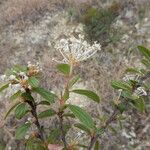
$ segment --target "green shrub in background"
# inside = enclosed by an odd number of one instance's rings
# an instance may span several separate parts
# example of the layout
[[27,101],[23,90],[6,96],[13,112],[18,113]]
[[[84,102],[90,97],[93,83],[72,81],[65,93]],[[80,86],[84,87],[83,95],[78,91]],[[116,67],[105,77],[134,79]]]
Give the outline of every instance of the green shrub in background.
[[[106,45],[113,40],[114,37],[115,39],[116,33],[116,31],[112,31],[111,26],[113,22],[114,22],[116,18],[119,14],[120,6],[120,4],[116,3],[115,2],[112,6],[107,9],[101,8],[97,8],[91,7],[87,8],[86,12],[82,16],[80,20],[84,25],[84,31],[88,40],[91,42],[96,41],[100,41],[102,45]],[[115,34],[113,34],[114,32]]]
[[[85,110],[79,106],[68,103],[71,94],[74,93],[87,97],[93,102],[100,103],[100,98],[95,92],[85,89],[79,89],[74,86],[80,79],[79,75],[74,74],[74,66],[94,55],[100,49],[100,45],[96,43],[90,45],[85,41],[81,35],[79,39],[74,38],[66,39],[62,39],[56,47],[60,52],[64,58],[62,62],[57,65],[57,69],[66,80],[62,89],[59,94],[53,92],[40,86],[40,75],[41,71],[38,65],[32,65],[30,62],[27,67],[20,66],[16,66],[8,72],[8,78],[5,79],[6,83],[0,88],[0,92],[8,88],[14,91],[10,98],[13,105],[8,111],[5,118],[13,111],[16,118],[20,120],[26,116],[33,116],[21,125],[16,128],[16,132],[15,137],[19,140],[23,140],[26,146],[26,150],[50,150],[54,149],[63,150],[78,150],[80,146],[88,150],[92,150],[93,147],[96,150],[100,149],[99,139],[103,138],[101,136],[105,133],[107,128],[113,128],[111,125],[112,122],[118,121],[120,125],[123,118],[122,114],[126,111],[130,109],[135,109],[142,113],[146,113],[145,104],[145,100],[148,96],[150,87],[148,80],[150,77],[150,50],[141,46],[137,47],[143,55],[142,63],[145,65],[145,69],[130,68],[126,71],[131,74],[126,76],[123,80],[117,81],[112,81],[112,87],[118,91],[119,93],[118,97],[113,100],[113,107],[114,111],[110,116],[105,119],[98,119],[102,116],[98,116],[97,118],[91,117],[87,110]],[[69,143],[66,139],[66,134],[70,129],[71,131],[73,126],[85,132],[90,141],[85,145],[79,141],[74,141],[73,143]],[[45,129],[46,127],[41,126],[41,121],[46,118],[50,118],[55,116],[58,120],[59,128],[51,128],[49,131]],[[39,112],[37,108],[41,105],[47,106],[47,109],[41,112]],[[35,94],[41,95],[40,101],[37,101]],[[72,123],[64,121],[67,117],[72,120]],[[36,130],[32,131],[31,128],[32,126],[36,126]],[[53,109],[53,105],[57,105],[57,109]]]
[[4,144],[0,142],[0,150],[5,150],[5,145]]

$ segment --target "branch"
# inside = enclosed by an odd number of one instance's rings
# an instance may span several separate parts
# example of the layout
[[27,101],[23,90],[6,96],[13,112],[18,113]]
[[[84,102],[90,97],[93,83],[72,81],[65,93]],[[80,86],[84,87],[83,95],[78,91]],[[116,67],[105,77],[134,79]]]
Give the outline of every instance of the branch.
[[[37,114],[37,106],[34,100],[34,98],[31,102],[31,100],[25,100],[25,103],[26,101],[31,108],[31,113],[35,120],[34,123],[36,126],[38,130],[38,135],[41,140],[44,141],[44,137],[42,128],[39,122]],[[31,91],[28,89],[27,88],[26,93],[27,93],[31,95]]]
[[[104,126],[101,127],[105,130],[103,131],[105,131],[111,122],[112,123],[115,119],[116,121],[116,116],[118,115],[119,111],[117,108],[115,108],[113,114],[109,117]],[[87,150],[92,150],[93,147],[95,143],[100,136],[99,134],[95,134],[97,135],[93,137],[92,136],[90,144]]]
[[36,109],[37,111],[37,107],[35,102],[33,101],[25,101],[30,105],[31,109],[31,113],[32,115],[35,119],[34,123],[38,129],[39,134],[38,132],[39,135],[39,137],[43,142],[44,140],[44,138],[43,131],[38,119]]
[[61,137],[64,144],[64,148],[67,148],[67,142],[66,141],[64,128],[63,123],[63,112],[62,111],[58,113],[58,115],[60,122],[60,128],[61,132],[62,136],[61,134],[62,137]]

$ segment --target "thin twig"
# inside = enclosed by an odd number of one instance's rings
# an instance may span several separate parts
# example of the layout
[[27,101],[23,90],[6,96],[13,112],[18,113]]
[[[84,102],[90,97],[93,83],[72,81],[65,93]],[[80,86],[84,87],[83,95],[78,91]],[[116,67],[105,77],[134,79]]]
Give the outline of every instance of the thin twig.
[[39,122],[37,114],[37,110],[36,112],[37,108],[36,103],[33,101],[28,101],[26,102],[30,105],[31,109],[31,113],[35,120],[34,123],[38,129],[39,133],[39,138],[44,141],[44,137],[42,128]]
[[[109,126],[109,124],[115,120],[117,115],[118,115],[119,112],[117,108],[115,108],[113,114],[109,117],[104,126],[102,126],[102,129],[105,131],[108,126]],[[87,150],[92,150],[93,147],[95,143],[100,136],[99,134],[95,134],[97,135],[93,137],[92,136],[90,144]]]
[[59,112],[58,115],[60,121],[60,125],[61,135],[62,140],[64,144],[64,148],[67,148],[67,144],[65,136],[65,132],[63,124],[63,112]]

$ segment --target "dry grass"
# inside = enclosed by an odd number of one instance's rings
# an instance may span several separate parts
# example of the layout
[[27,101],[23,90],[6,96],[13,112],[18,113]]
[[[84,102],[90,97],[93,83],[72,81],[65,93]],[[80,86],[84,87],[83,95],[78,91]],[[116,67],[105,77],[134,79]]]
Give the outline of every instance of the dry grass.
[[16,25],[18,26],[37,22],[37,20],[47,12],[52,11],[53,9],[53,4],[52,6],[49,0],[7,0],[1,7],[1,16],[3,24],[4,25]]

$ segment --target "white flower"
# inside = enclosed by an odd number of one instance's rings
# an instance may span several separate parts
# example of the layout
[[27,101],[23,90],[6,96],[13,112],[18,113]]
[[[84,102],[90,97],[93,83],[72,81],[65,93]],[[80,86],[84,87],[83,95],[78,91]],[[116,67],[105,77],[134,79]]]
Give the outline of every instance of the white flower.
[[10,88],[12,88],[12,84],[10,82],[9,87]]
[[20,72],[19,75],[21,76],[25,76],[26,75],[25,72]]
[[11,80],[15,80],[16,78],[16,76],[14,75],[10,75],[9,78]]
[[25,135],[25,139],[29,139],[30,135]]
[[32,88],[29,84],[28,88],[31,90]]
[[134,80],[135,81],[139,81],[139,77],[141,76],[138,75],[125,75],[125,77],[123,77],[123,80],[126,81]]
[[61,39],[60,42],[55,45],[55,48],[60,52],[64,59],[63,58],[63,62],[68,63],[75,63],[86,60],[87,59],[91,57],[99,50],[101,50],[101,45],[96,42],[95,41],[93,45],[91,45],[86,41],[84,40],[84,36],[80,34],[79,35],[78,39],[74,37],[73,36],[68,39]]
[[24,78],[24,80],[28,80],[29,77],[25,75]]
[[29,61],[28,60],[27,66],[30,67],[32,66],[31,62]]
[[53,91],[50,92],[53,94],[55,94],[55,92]]
[[33,118],[29,117],[26,119],[30,122],[33,120],[31,119]]
[[5,81],[6,77],[6,75],[1,75],[0,78],[0,80]]
[[144,87],[138,87],[133,94],[133,95],[140,96],[146,96],[147,94],[147,92],[146,92]]
[[10,146],[9,145],[8,150],[11,150],[13,148]]
[[26,92],[24,88],[21,88],[20,91],[24,93],[25,92]]

